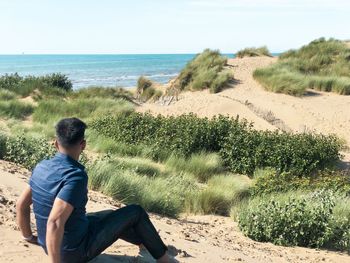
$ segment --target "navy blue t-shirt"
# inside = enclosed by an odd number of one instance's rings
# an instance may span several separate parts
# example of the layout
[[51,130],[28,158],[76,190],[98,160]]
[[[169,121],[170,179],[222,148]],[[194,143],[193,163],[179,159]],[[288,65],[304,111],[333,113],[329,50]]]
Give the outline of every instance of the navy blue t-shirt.
[[46,230],[47,220],[53,206],[54,201],[56,197],[71,204],[74,208],[72,213],[65,224],[64,235],[62,242],[62,253],[67,252],[73,252],[79,248],[88,232],[88,220],[86,216],[87,190],[87,183],[88,179],[83,165],[67,155],[58,152],[52,159],[41,161],[34,169],[29,182],[32,192],[33,208],[36,220],[38,236],[38,242],[46,251]]

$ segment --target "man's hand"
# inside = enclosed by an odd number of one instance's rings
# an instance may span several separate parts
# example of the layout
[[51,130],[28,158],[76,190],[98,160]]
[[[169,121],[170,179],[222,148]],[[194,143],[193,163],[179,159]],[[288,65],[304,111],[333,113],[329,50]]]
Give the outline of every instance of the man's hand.
[[16,204],[17,219],[17,223],[21,231],[23,237],[31,237],[32,233],[30,223],[30,206],[32,203],[32,194],[31,189],[28,185],[20,196]]
[[62,238],[63,240],[64,228],[65,224],[71,214],[73,210],[73,206],[70,204],[58,198],[56,198],[54,202],[53,207],[50,213],[47,223],[46,240],[46,244],[50,261],[53,263],[60,263],[61,259],[60,257]]

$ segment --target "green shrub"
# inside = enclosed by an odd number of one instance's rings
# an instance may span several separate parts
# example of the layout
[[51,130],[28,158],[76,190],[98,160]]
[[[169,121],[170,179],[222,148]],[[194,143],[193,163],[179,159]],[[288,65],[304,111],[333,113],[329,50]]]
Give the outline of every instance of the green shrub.
[[181,71],[178,77],[174,83],[174,88],[181,91],[184,90],[197,90],[210,89],[210,92],[214,93],[219,92],[226,86],[233,77],[228,70],[223,70],[227,62],[227,58],[221,55],[219,51],[214,51],[206,49],[187,64],[185,68]]
[[194,175],[199,182],[205,182],[214,175],[219,173],[224,170],[220,157],[215,153],[208,153],[202,152],[204,153],[194,154],[188,158],[184,158],[179,156],[172,155],[166,162],[166,166],[175,171],[181,172],[185,172]]
[[20,101],[16,100],[9,100],[7,101],[0,101],[0,116],[3,117],[7,118],[24,119],[28,116],[33,113],[34,107],[30,104],[24,103]]
[[322,247],[328,241],[331,234],[330,224],[331,224],[333,210],[335,206],[335,196],[330,192],[319,192],[303,196],[291,197],[287,200],[279,200],[273,197],[269,198],[254,200],[242,211],[239,217],[239,225],[242,231],[248,236],[256,241],[265,242],[271,242],[278,245],[316,247]]
[[267,90],[300,96],[305,94],[307,88],[325,91],[330,91],[338,93],[342,95],[350,95],[350,49],[344,42],[333,39],[326,40],[322,38],[311,42],[311,43],[297,50],[291,50],[281,55],[278,63],[272,65],[265,68],[257,69],[253,74],[254,78],[262,84]]
[[60,73],[52,73],[54,74],[49,74],[38,78],[43,81],[46,85],[50,87],[54,87],[62,89],[66,91],[71,91],[72,89],[72,83],[68,78],[67,76]]
[[57,93],[57,89],[61,90],[65,92],[72,90],[72,84],[68,77],[59,73],[56,73],[38,77],[32,76],[21,77],[17,73],[13,74],[7,74],[0,77],[0,89],[4,89],[9,90],[24,97],[30,95],[36,90],[43,91],[47,94],[53,93]]
[[343,146],[337,137],[330,135],[330,136],[302,133],[304,134],[295,134],[265,131],[259,131],[251,129],[241,130],[233,130],[221,146],[220,154],[225,164],[231,171],[236,173],[251,174],[258,168],[271,167],[275,169],[278,173],[287,172],[291,172],[297,175],[305,175],[321,169],[334,166],[336,162],[340,159],[340,151]]
[[192,194],[186,203],[186,208],[187,212],[205,214],[209,214],[228,215],[232,206],[241,202],[245,198],[249,197],[249,193],[250,181],[247,177],[238,175],[228,174],[230,175],[215,175],[209,179],[206,187],[200,191]]
[[249,57],[263,56],[267,56],[271,57],[272,56],[269,51],[267,47],[265,46],[257,48],[254,47],[250,48],[247,48],[240,50],[236,53],[236,55],[238,58]]
[[0,89],[15,90],[18,86],[22,79],[17,73],[13,74],[7,74],[0,76]]
[[327,248],[350,252],[350,200],[349,196],[345,197],[341,195],[336,198],[336,205],[334,208],[333,214],[334,216],[330,224],[331,230],[331,234],[325,246]]
[[7,137],[4,133],[0,131],[0,159],[3,159],[5,157],[7,150],[7,145],[6,147],[7,141]]
[[203,152],[219,152],[225,166],[235,173],[252,174],[256,168],[273,167],[279,172],[290,171],[297,175],[309,174],[317,170],[333,166],[339,159],[342,146],[337,137],[311,134],[294,134],[253,130],[247,122],[232,118],[220,116],[212,119],[200,118],[193,114],[183,115],[175,117],[153,116],[149,114],[133,113],[129,114],[122,114],[114,117],[108,116],[96,119],[90,123],[90,127],[97,132],[118,142],[134,145],[148,145],[149,151],[148,157],[162,161],[174,154],[186,158],[195,153]]
[[21,136],[9,137],[6,144],[6,149],[5,160],[13,162],[24,166],[29,169],[33,169],[36,164],[43,159],[47,159],[53,156],[56,150],[50,143],[48,143],[46,139],[42,138],[35,138],[27,137],[23,135],[19,135]]
[[120,115],[113,117],[107,116],[97,119],[90,123],[90,127],[94,130],[105,136],[112,138],[118,142],[135,145],[139,144],[148,145],[150,151],[149,156],[159,160],[167,158],[172,154],[188,157],[192,154],[203,151],[210,152],[219,151],[221,142],[228,134],[231,126],[237,126],[237,128],[248,124],[244,121],[240,122],[236,119],[221,116],[211,119],[204,118],[202,119],[193,114],[184,115],[176,117],[165,117],[160,115],[155,117],[150,114],[132,113],[130,114]]
[[252,195],[262,195],[274,193],[279,192],[287,192],[293,190],[315,190],[320,189],[331,190],[335,192],[342,192],[350,195],[350,176],[344,172],[336,171],[324,171],[312,176],[307,176],[301,177],[294,175],[290,172],[286,173],[286,172],[279,174],[273,169],[265,169],[263,170],[255,170],[254,177],[255,181],[254,185],[251,189]]

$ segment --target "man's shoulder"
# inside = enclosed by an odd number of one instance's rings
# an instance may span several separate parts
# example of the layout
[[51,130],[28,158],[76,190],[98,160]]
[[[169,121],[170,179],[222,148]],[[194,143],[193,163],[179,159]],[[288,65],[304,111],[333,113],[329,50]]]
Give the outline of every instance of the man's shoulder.
[[41,161],[37,164],[33,170],[32,175],[38,174],[40,177],[44,173],[47,175],[54,175],[58,176],[63,179],[79,179],[79,178],[83,179],[87,179],[87,175],[83,166],[79,167],[75,165],[65,161],[59,160],[54,157],[50,159],[45,159]]

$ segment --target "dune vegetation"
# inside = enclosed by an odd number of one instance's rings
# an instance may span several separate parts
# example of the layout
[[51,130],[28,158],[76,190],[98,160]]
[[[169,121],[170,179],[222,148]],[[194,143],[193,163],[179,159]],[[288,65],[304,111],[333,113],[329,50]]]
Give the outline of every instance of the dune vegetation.
[[[89,173],[89,186],[127,204],[138,203],[149,211],[172,217],[179,217],[182,213],[232,215],[246,235],[258,241],[268,241],[283,245],[297,245],[327,248],[350,251],[349,216],[350,175],[336,168],[343,145],[337,137],[310,133],[297,134],[254,130],[252,124],[238,118],[219,116],[209,119],[190,114],[174,117],[154,116],[135,112],[134,95],[120,88],[92,87],[76,91],[71,89],[66,77],[60,76],[61,81],[48,81],[49,77],[21,77],[15,74],[0,77],[0,117],[5,123],[0,126],[0,158],[19,164],[31,170],[40,159],[51,157],[55,152],[52,142],[54,135],[54,124],[61,118],[74,116],[83,119],[88,125],[87,135],[88,147],[81,160]],[[183,72],[192,72],[187,79],[187,84],[196,86],[199,71],[208,69],[208,56],[198,55]],[[215,68],[224,70],[225,59],[215,52],[207,51],[213,63],[219,63]],[[145,78],[139,80],[141,94],[153,85]],[[16,103],[30,106],[29,111],[16,107],[8,107],[6,103]],[[22,84],[35,78],[35,87]],[[28,95],[35,100],[22,99]],[[206,63],[203,67],[196,63]]]
[[307,89],[313,89],[328,92],[334,92],[343,95],[350,95],[350,48],[342,41],[331,39],[327,40],[323,38],[319,38],[304,46],[297,50],[291,50],[284,53],[280,56],[278,62],[266,68],[257,69],[252,76],[266,89],[270,91],[298,96],[306,95]]
[[145,102],[151,100],[156,101],[163,95],[162,91],[158,89],[155,87],[155,83],[152,81],[143,76],[140,76],[137,83],[137,88],[136,95],[137,99],[141,102]]
[[180,73],[172,85],[170,89],[174,89],[180,91],[188,90],[195,91],[209,89],[211,93],[215,93],[219,92],[225,88],[233,78],[232,74],[229,70],[225,69],[227,62],[227,58],[221,55],[219,51],[215,50],[206,49],[201,53],[195,56],[185,67]]
[[263,47],[255,48],[256,47],[247,48],[240,50],[236,53],[236,57],[240,58],[247,57],[255,57],[264,56],[273,57],[266,46],[261,46]]

